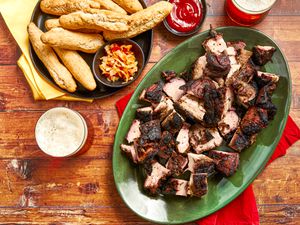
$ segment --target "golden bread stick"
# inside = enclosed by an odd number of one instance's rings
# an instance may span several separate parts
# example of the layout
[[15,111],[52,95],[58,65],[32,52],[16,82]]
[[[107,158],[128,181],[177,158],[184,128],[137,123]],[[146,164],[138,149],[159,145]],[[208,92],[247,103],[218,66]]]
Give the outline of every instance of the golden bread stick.
[[41,35],[41,38],[42,42],[51,46],[70,50],[77,50],[88,53],[95,53],[104,43],[103,37],[99,34],[90,34],[82,33],[66,30],[62,28],[58,27],[59,28],[54,28]]
[[97,13],[101,6],[100,3],[94,0],[42,0],[40,4],[40,7],[42,11],[48,14],[57,15],[59,16],[62,15],[68,14],[72,12],[81,11],[93,13]]
[[78,52],[71,50],[62,49],[58,48],[55,47],[54,49],[57,54],[63,63],[68,69],[77,81],[82,84],[85,88],[91,91],[95,89],[96,87],[96,83],[92,72],[89,66],[84,59],[80,56]]
[[[45,21],[45,27],[47,30],[51,30],[53,28],[57,27],[61,27],[60,23],[59,22],[59,18],[54,18],[56,19],[49,19]],[[88,29],[77,29],[79,30],[75,30],[73,31],[84,33],[99,33],[99,31],[98,30]]]
[[129,13],[131,14],[139,11],[143,9],[143,8],[140,2],[138,1],[140,0],[112,0],[124,9]]
[[153,28],[161,22],[162,22],[165,17],[171,12],[173,5],[170,3],[166,1],[161,1],[147,8],[133,14],[129,16],[129,27],[130,27],[128,31],[124,32],[117,32],[105,31],[104,30],[103,35],[106,40],[113,40],[123,38],[131,38],[136,36],[144,32]]
[[119,32],[127,31],[129,28],[128,24],[128,20],[129,16],[111,11],[105,10],[100,10],[100,12],[96,14],[87,13],[83,12],[76,12],[61,16],[59,20],[62,27],[72,30],[83,29],[93,29],[101,31],[108,30],[112,31]]
[[28,26],[28,30],[29,38],[33,47],[34,50],[38,57],[43,63],[58,86],[70,92],[74,92],[75,91],[77,87],[76,83],[71,74],[63,64],[61,64],[55,53],[52,48],[48,45],[46,45],[42,42],[40,38],[43,33],[35,24],[31,22]]
[[101,7],[101,9],[103,9],[112,11],[117,12],[123,14],[125,14],[126,16],[127,13],[124,9],[117,4],[111,0],[94,0],[100,3]]

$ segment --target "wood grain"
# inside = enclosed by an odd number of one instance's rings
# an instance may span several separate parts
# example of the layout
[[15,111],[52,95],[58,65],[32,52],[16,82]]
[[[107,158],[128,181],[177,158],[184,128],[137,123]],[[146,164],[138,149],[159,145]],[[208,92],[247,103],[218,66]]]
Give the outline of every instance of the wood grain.
[[[128,209],[119,196],[115,188],[112,175],[111,160],[114,135],[119,120],[115,107],[116,101],[126,94],[131,93],[142,78],[152,67],[159,60],[168,52],[187,38],[177,37],[167,32],[163,25],[159,25],[154,32],[154,43],[150,60],[139,80],[110,98],[95,101],[91,104],[78,102],[52,101],[33,101],[29,87],[21,71],[17,66],[16,62],[20,55],[18,47],[8,30],[2,18],[0,18],[0,166],[0,224],[127,224],[136,224],[141,225],[152,224],[141,219]],[[296,142],[289,150],[287,155],[277,160],[266,168],[253,184],[260,216],[260,224],[265,225],[284,224],[293,225],[300,224],[300,191],[299,187],[300,153],[300,142]],[[34,130],[35,124],[41,114],[46,110],[58,106],[65,106],[79,111],[87,120],[89,127],[88,152],[71,159],[61,160],[49,158],[39,150],[34,137]],[[268,17],[254,28],[261,30],[272,37],[280,46],[287,57],[291,71],[293,87],[292,105],[290,114],[300,126],[300,33],[299,29],[300,19],[300,0],[279,0],[271,11]],[[224,1],[208,0],[208,15],[205,23],[200,32],[208,29],[211,23],[214,27],[234,25],[227,17],[224,10]],[[13,159],[28,162],[31,170],[29,178],[25,180],[21,179],[9,166]],[[147,0],[148,4],[152,4],[158,0]]]

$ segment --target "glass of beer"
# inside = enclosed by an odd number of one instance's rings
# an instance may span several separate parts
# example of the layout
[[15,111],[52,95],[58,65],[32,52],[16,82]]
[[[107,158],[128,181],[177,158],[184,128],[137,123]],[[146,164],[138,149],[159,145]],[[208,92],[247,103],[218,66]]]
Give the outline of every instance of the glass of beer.
[[266,16],[274,4],[275,4],[276,0],[226,0],[225,4],[225,8],[227,13],[231,20],[240,25],[247,26],[251,26],[256,24],[262,21]]

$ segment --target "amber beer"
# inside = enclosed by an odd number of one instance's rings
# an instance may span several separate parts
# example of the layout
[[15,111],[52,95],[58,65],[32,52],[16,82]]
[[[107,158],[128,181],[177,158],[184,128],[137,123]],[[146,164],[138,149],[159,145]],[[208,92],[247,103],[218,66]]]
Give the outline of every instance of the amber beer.
[[239,24],[245,26],[251,26],[256,24],[263,20],[270,10],[274,4],[275,4],[276,0],[226,0],[225,6],[226,10],[227,13],[230,18],[230,19]]

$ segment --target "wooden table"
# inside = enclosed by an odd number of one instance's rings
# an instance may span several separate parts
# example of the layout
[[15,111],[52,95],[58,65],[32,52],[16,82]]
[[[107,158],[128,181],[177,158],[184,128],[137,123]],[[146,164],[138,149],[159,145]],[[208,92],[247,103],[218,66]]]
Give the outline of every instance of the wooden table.
[[[30,89],[21,71],[16,64],[20,52],[15,41],[9,32],[2,18],[0,22],[0,188],[0,224],[14,223],[21,224],[144,224],[150,224],[137,216],[123,203],[116,190],[113,179],[111,161],[114,136],[119,120],[115,107],[115,102],[123,96],[133,91],[140,80],[112,97],[96,101],[91,104],[78,102],[50,101],[43,101],[37,102],[33,100]],[[288,150],[288,154],[272,163],[253,183],[259,209],[261,224],[265,225],[284,224],[300,224],[300,141]],[[88,120],[90,135],[89,144],[91,145],[89,151],[84,154],[74,158],[65,160],[55,160],[48,157],[40,151],[35,141],[34,134],[35,123],[43,112],[55,106],[65,106],[79,111]],[[278,0],[277,4],[266,19],[256,27],[274,38],[278,43],[287,57],[291,71],[293,83],[293,100],[290,114],[299,126],[300,124],[300,0]],[[160,58],[186,38],[176,37],[166,31],[163,24],[154,29],[154,43],[151,58],[143,74],[147,72]],[[202,30],[207,30],[210,23],[215,27],[233,25],[226,15],[223,8],[224,1],[209,0],[208,16]],[[27,161],[32,169],[31,175],[28,179],[24,180],[16,176],[8,167],[13,159]]]

